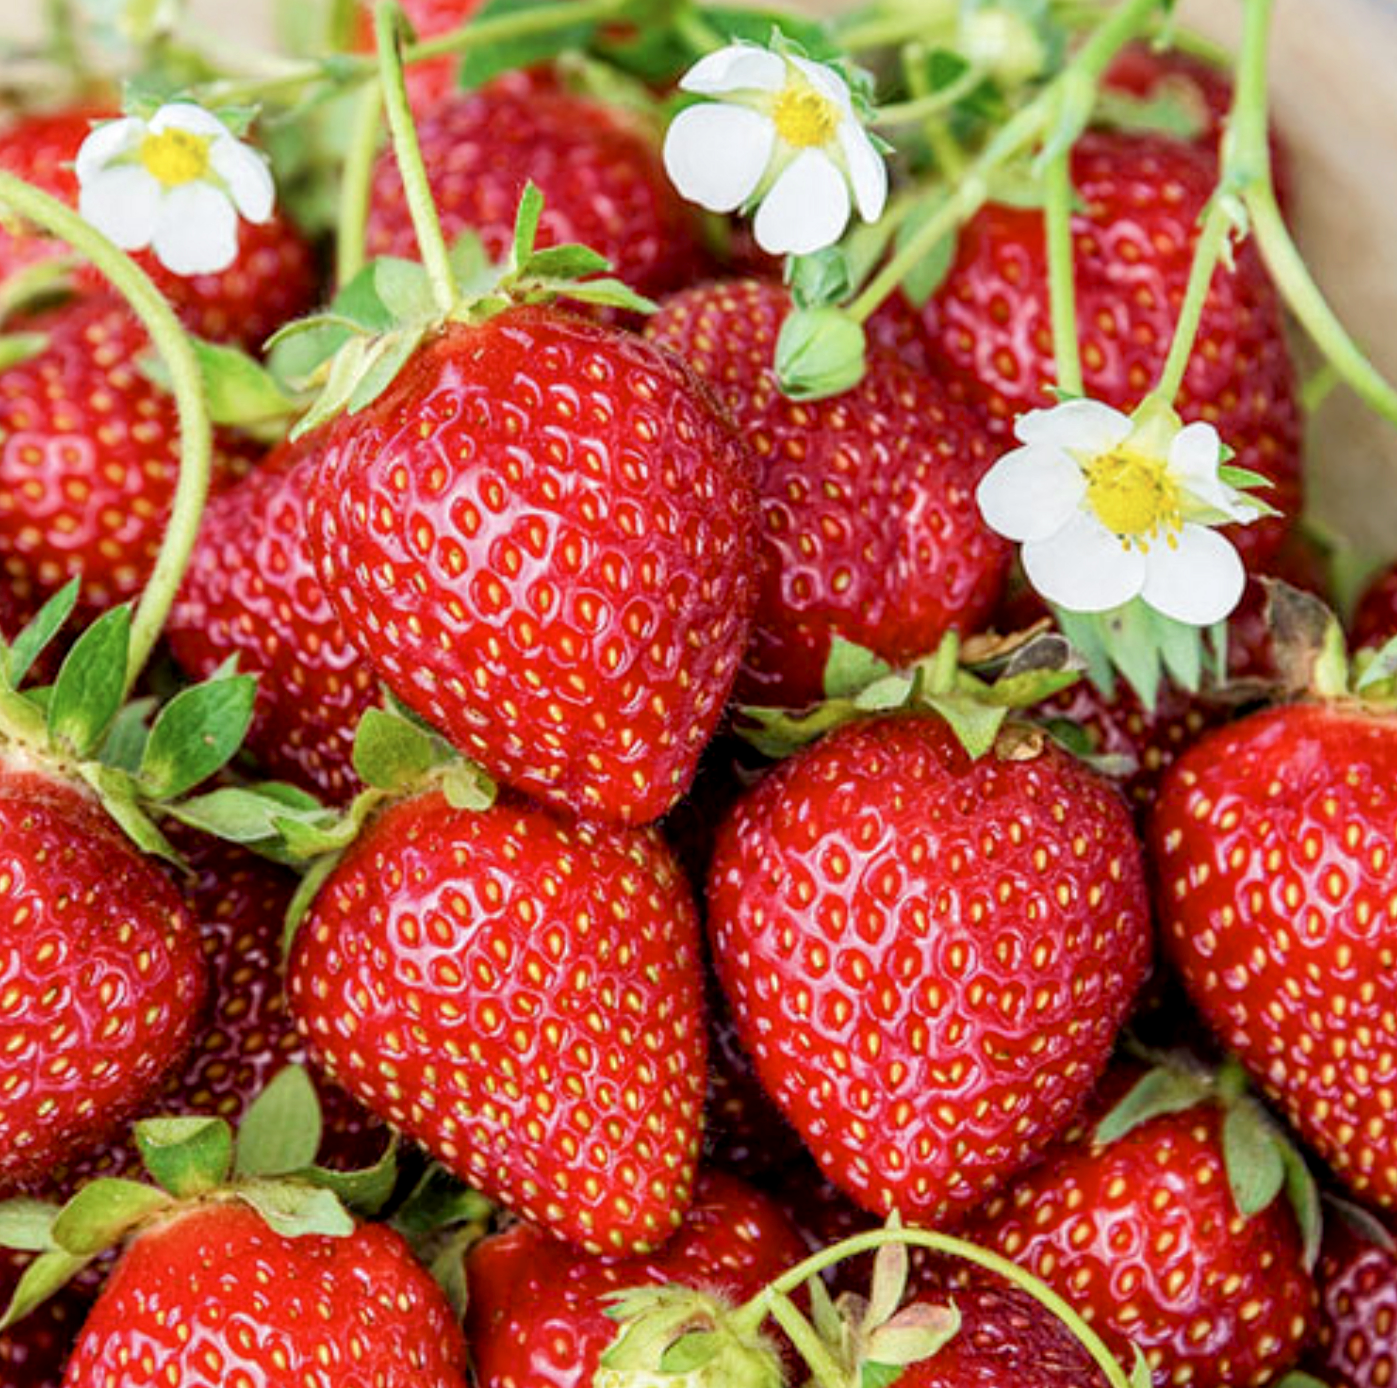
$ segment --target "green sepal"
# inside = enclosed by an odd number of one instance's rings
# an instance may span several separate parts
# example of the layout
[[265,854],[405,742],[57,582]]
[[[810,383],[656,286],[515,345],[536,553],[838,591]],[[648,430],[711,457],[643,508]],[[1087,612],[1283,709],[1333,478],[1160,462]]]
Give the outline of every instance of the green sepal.
[[1284,1188],[1287,1200],[1295,1216],[1301,1235],[1303,1260],[1307,1269],[1314,1270],[1320,1256],[1324,1217],[1320,1190],[1312,1172],[1298,1148],[1282,1134],[1278,1134],[1276,1144],[1285,1168]]
[[149,720],[159,707],[159,700],[154,696],[144,696],[124,704],[113,721],[102,744],[99,755],[102,764],[111,769],[123,772],[132,778],[132,789],[134,794],[134,779],[138,773],[150,733]]
[[71,616],[79,595],[80,581],[74,578],[44,603],[33,619],[27,623],[8,645],[4,665],[4,678],[6,686],[13,690],[19,688],[35,662],[50,644]]
[[356,730],[352,753],[354,770],[366,785],[388,791],[402,790],[419,781],[432,771],[457,759],[459,755],[449,743],[414,720],[409,720],[390,708],[369,708],[362,716]]
[[0,1202],[0,1247],[24,1251],[41,1252],[55,1247],[51,1232],[53,1223],[61,1208],[52,1202],[26,1197],[14,1197]]
[[254,1099],[240,1122],[235,1143],[233,1173],[240,1177],[262,1177],[288,1174],[312,1165],[320,1145],[323,1125],[320,1102],[314,1085],[303,1066],[291,1064],[278,1071]]
[[1143,1124],[1159,1116],[1184,1112],[1209,1100],[1210,1092],[1208,1084],[1198,1075],[1167,1065],[1151,1069],[1131,1089],[1098,1123],[1093,1134],[1093,1141],[1101,1146],[1118,1141]]
[[312,862],[302,877],[287,908],[283,926],[281,945],[283,958],[289,956],[297,930],[319,892],[338,864],[341,854],[332,852]]
[[810,254],[787,256],[784,268],[784,279],[790,290],[792,300],[797,309],[810,310],[836,304],[849,292],[853,283],[849,258],[840,246],[834,245]]
[[672,1343],[662,1353],[658,1367],[662,1374],[686,1375],[694,1372],[710,1364],[717,1358],[723,1347],[722,1339],[712,1330],[698,1330],[683,1336]]
[[1282,1377],[1276,1384],[1276,1388],[1332,1388],[1326,1382],[1302,1371],[1291,1371]]
[[231,1171],[233,1154],[233,1132],[225,1120],[209,1117],[169,1117],[141,1120],[134,1127],[136,1143],[148,1173],[166,1191],[178,1198],[194,1197],[205,1194],[225,1184]]
[[89,761],[78,764],[77,773],[96,793],[105,811],[133,844],[143,852],[180,865],[182,858],[141,804],[138,789],[128,773],[100,762]]
[[1362,650],[1355,655],[1353,662],[1353,691],[1358,694],[1376,692],[1383,686],[1389,685],[1397,676],[1397,637],[1393,637],[1375,650]]
[[22,331],[0,334],[0,372],[30,360],[45,351],[49,343],[49,336],[43,332]]
[[[522,33],[515,37],[477,46],[463,55],[458,71],[458,86],[467,90],[478,88],[498,75],[543,64],[568,51],[586,49],[596,31],[596,21],[583,21],[578,23],[531,34]],[[525,13],[549,0],[488,0],[472,15],[472,23]]]
[[[910,1272],[910,1256],[907,1244],[894,1240],[879,1247],[875,1255],[867,1307],[862,1318],[862,1325],[869,1330],[890,1322],[905,1298]],[[900,1227],[900,1221],[895,1218],[889,1221],[889,1227]]]
[[463,1183],[439,1164],[432,1163],[395,1213],[393,1221],[395,1227],[409,1236],[419,1237],[452,1227],[486,1225],[495,1214],[495,1207],[488,1198]]
[[569,243],[534,251],[527,261],[531,275],[543,280],[567,281],[603,272],[611,268],[611,263],[606,257],[584,245]]
[[1182,688],[1196,693],[1207,661],[1206,630],[1166,617],[1138,598],[1116,608],[1092,614],[1053,608],[1059,627],[1080,654],[1092,681],[1108,699],[1114,692],[1114,672],[1120,672],[1145,707],[1153,711],[1166,672]]
[[198,797],[162,806],[163,812],[183,823],[230,842],[262,847],[279,839],[278,824],[297,816],[309,823],[324,823],[333,820],[335,814],[298,787],[278,782],[266,782],[248,787],[221,787]]
[[1098,91],[1092,119],[1094,125],[1129,133],[1165,133],[1190,143],[1206,129],[1208,111],[1197,88],[1191,83],[1170,84],[1166,82],[1147,98],[1126,91],[1102,87]]
[[596,306],[602,306],[642,315],[648,315],[658,311],[659,304],[635,291],[614,276],[579,280],[551,278],[537,280],[537,290],[550,296],[554,295]]
[[903,1368],[932,1357],[961,1331],[961,1315],[954,1305],[936,1306],[921,1302],[912,1304],[872,1329],[864,1348],[865,1357],[872,1363]]
[[1008,715],[1009,707],[986,704],[974,695],[952,693],[928,696],[926,703],[942,717],[968,755],[973,759],[978,759],[988,754],[993,747]]
[[430,1260],[429,1271],[433,1279],[445,1294],[459,1321],[464,1318],[471,1297],[466,1265],[466,1254],[478,1236],[472,1233],[450,1236]]
[[866,336],[862,325],[832,306],[812,309],[795,309],[783,322],[777,340],[774,364],[780,387],[788,397],[799,400],[816,400],[841,394],[859,383],[865,371]]
[[508,266],[509,273],[518,273],[530,260],[533,255],[544,205],[543,194],[536,184],[530,179],[525,182],[516,210]]
[[848,640],[836,633],[831,637],[830,648],[823,673],[823,686],[826,699],[852,698],[878,681],[896,674],[893,666],[872,651]]
[[91,1260],[68,1253],[60,1249],[53,1249],[39,1254],[25,1269],[14,1289],[9,1303],[0,1319],[0,1334],[8,1329],[69,1283]]
[[53,742],[67,746],[77,757],[87,757],[97,749],[120,708],[124,694],[129,651],[131,608],[125,603],[104,613],[78,637],[59,670],[47,711],[47,727]]
[[394,1193],[399,1175],[398,1140],[395,1134],[389,1141],[382,1156],[372,1166],[349,1171],[343,1171],[316,1166],[305,1167],[297,1174],[302,1181],[330,1191],[351,1211],[365,1218],[371,1218],[380,1214]]
[[441,790],[452,809],[480,812],[490,809],[497,798],[498,786],[479,765],[465,759],[459,758],[446,767],[440,777]]
[[1148,1361],[1144,1353],[1138,1345],[1133,1345],[1134,1353],[1132,1365],[1129,1378],[1130,1388],[1153,1388],[1153,1374]]
[[1243,1217],[1251,1218],[1268,1207],[1285,1188],[1286,1170],[1275,1130],[1255,1101],[1244,1099],[1228,1109],[1223,1120],[1222,1141],[1225,1168],[1234,1202]]
[[138,776],[143,790],[151,799],[162,800],[185,794],[222,768],[240,747],[252,720],[258,677],[247,673],[216,678],[180,691],[158,714],[143,751]]
[[[922,309],[943,283],[954,261],[957,242],[955,232],[948,232],[917,262],[901,281],[901,291],[914,307]],[[897,228],[896,244],[899,251],[919,233],[923,225],[942,210],[950,193],[945,187],[938,187],[915,204]]]
[[253,1208],[270,1228],[285,1237],[316,1236],[347,1237],[353,1234],[356,1223],[334,1192],[322,1186],[281,1181],[257,1181],[241,1184],[237,1189],[238,1197]]
[[1283,689],[1293,694],[1308,693],[1324,698],[1340,698],[1349,692],[1350,671],[1343,629],[1334,613],[1316,596],[1264,575],[1260,580],[1266,593],[1266,621],[1272,635],[1273,661]]
[[904,1365],[886,1364],[866,1359],[858,1367],[859,1376],[858,1381],[859,1388],[889,1388],[901,1378],[906,1370]]
[[[190,340],[199,370],[211,420],[216,425],[248,427],[285,420],[297,412],[298,403],[282,386],[269,370],[240,349],[191,336]],[[166,391],[172,387],[168,369],[157,354],[141,357],[138,364],[144,375]]]
[[156,1212],[169,1207],[172,1202],[169,1193],[144,1183],[118,1178],[97,1178],[82,1187],[64,1206],[53,1222],[52,1233],[54,1244],[68,1254],[86,1259],[115,1246],[129,1230]]

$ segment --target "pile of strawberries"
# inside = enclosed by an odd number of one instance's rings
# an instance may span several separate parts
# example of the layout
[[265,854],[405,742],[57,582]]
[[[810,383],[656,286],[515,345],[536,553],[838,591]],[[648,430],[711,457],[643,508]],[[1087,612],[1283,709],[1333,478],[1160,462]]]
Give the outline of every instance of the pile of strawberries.
[[[271,1385],[517,1388],[843,1385],[1257,1388],[1297,1371],[1334,1388],[1387,1388],[1397,1374],[1397,671],[1397,570],[1377,579],[1356,610],[1349,656],[1302,522],[1302,419],[1282,300],[1250,240],[1213,274],[1177,411],[1213,424],[1280,514],[1234,532],[1254,581],[1232,624],[1228,665],[1201,691],[1088,683],[975,503],[976,485],[1056,383],[1042,208],[1006,191],[970,217],[929,295],[897,292],[871,317],[862,379],[820,400],[784,394],[773,363],[795,296],[778,263],[678,198],[637,101],[605,101],[596,63],[636,42],[621,25],[597,31],[590,68],[560,60],[459,86],[453,59],[409,67],[417,140],[461,295],[450,314],[426,310],[414,206],[392,147],[371,170],[365,270],[332,293],[321,240],[286,213],[242,229],[232,268],[184,279],[138,254],[191,336],[253,354],[295,318],[272,353],[285,413],[217,409],[210,495],[155,658],[136,681],[129,610],[149,583],[176,499],[183,423],[143,321],[101,274],[28,223],[0,228],[0,1091],[0,1286],[15,1302],[0,1331],[0,1388]],[[1128,411],[1156,382],[1184,298],[1232,87],[1208,62],[1136,43],[1123,51],[1071,159],[1077,328],[1087,393]],[[76,207],[76,151],[115,98],[90,92],[63,109],[12,110],[0,130],[0,168]],[[468,22],[471,0],[409,6],[423,39]],[[849,1256],[780,1282],[809,1255],[853,1236]],[[1183,133],[1143,118],[1164,98],[1195,116]],[[370,343],[339,378],[328,349]]]

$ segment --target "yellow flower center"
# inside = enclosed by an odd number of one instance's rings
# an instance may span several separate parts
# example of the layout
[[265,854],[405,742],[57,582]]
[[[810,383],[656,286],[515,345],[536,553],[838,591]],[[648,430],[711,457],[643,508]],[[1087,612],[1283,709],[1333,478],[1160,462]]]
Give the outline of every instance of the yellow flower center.
[[1087,503],[1103,525],[1118,536],[1128,548],[1133,543],[1143,550],[1147,548],[1147,538],[1162,531],[1170,541],[1182,526],[1180,490],[1164,461],[1123,448],[1095,458],[1084,465],[1087,482]]
[[825,145],[832,139],[840,119],[839,108],[802,79],[790,79],[777,98],[771,115],[778,135],[789,146],[800,148]]
[[172,128],[156,133],[149,133],[143,138],[139,150],[140,161],[149,172],[166,187],[175,187],[204,178],[208,172],[211,137],[198,135],[182,129]]

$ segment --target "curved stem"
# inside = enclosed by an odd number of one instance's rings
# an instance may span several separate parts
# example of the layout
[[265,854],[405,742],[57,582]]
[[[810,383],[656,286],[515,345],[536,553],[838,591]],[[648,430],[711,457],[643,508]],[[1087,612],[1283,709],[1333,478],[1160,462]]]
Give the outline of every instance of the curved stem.
[[68,206],[6,172],[0,171],[0,202],[83,254],[111,283],[145,327],[168,372],[180,427],[180,468],[174,499],[158,557],[133,616],[126,684],[128,694],[159,637],[194,546],[208,491],[212,461],[212,432],[201,371],[187,335],[167,301],[140,267]]
[[394,149],[415,233],[436,306],[444,316],[449,315],[456,303],[456,287],[445,238],[440,224],[408,100],[399,39],[404,21],[401,9],[395,0],[386,0],[375,12],[375,31],[382,88]]
[[366,227],[371,199],[372,176],[378,150],[382,119],[382,89],[376,82],[365,87],[356,100],[350,141],[342,171],[336,239],[336,280],[341,287],[354,277],[363,266],[365,258]]
[[1193,351],[1212,279],[1227,243],[1231,218],[1222,196],[1215,196],[1207,210],[1195,249],[1189,276],[1169,350],[1153,393],[1172,405],[1180,389]]
[[904,102],[893,103],[878,109],[873,124],[878,127],[918,123],[953,106],[982,82],[985,75],[981,69],[971,67],[946,86]]
[[1071,145],[1049,157],[1044,170],[1045,201],[1044,210],[1050,316],[1056,379],[1060,390],[1075,396],[1084,394],[1080,356],[1075,287],[1074,245],[1072,236],[1073,188],[1071,177]]

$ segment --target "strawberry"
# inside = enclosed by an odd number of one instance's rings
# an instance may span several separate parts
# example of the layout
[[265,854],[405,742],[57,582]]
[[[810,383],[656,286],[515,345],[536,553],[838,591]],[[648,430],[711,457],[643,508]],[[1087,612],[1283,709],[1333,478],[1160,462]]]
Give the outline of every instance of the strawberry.
[[293,1015],[319,1061],[358,1101],[424,1146],[455,1174],[485,1194],[592,1251],[641,1252],[656,1246],[676,1227],[692,1194],[704,1084],[701,960],[695,907],[676,864],[654,832],[564,822],[507,795],[486,810],[453,809],[440,790],[430,790],[380,809],[327,877],[294,939],[287,983]]
[[467,1332],[479,1388],[585,1388],[592,1383],[600,1355],[615,1336],[616,1323],[607,1316],[608,1294],[639,1287],[672,1283],[718,1293],[735,1303],[745,1300],[806,1255],[805,1245],[771,1201],[733,1176],[710,1170],[699,1177],[693,1205],[679,1230],[660,1252],[645,1257],[607,1258],[581,1253],[525,1223],[477,1243],[468,1256]]
[[[1204,1382],[1223,1388],[1269,1382],[1296,1361],[1314,1325],[1315,1287],[1307,1269],[1299,1226],[1288,1201],[1271,1187],[1261,1207],[1245,1213],[1238,1195],[1248,1178],[1243,1157],[1260,1166],[1255,1147],[1273,1141],[1259,1107],[1246,1098],[1227,1109],[1188,1076],[1160,1069],[1145,1076],[1134,1070],[1112,1072],[1081,1122],[1045,1153],[1040,1163],[989,1200],[966,1227],[966,1237],[1014,1260],[1069,1300],[1125,1364],[1140,1349],[1157,1387]],[[1223,1122],[1240,1125],[1229,1134],[1231,1150],[1224,1156]],[[1167,1100],[1156,1103],[1150,1086],[1169,1087]]]
[[671,297],[646,326],[646,335],[685,356],[726,406],[757,457],[762,525],[761,585],[755,628],[738,680],[736,697],[747,703],[796,707],[820,699],[832,637],[841,636],[899,666],[929,652],[952,626],[971,632],[994,609],[1007,568],[1011,549],[982,523],[973,488],[993,460],[988,436],[972,412],[954,403],[933,379],[874,352],[861,383],[836,397],[808,404],[781,394],[772,362],[779,329],[792,308],[789,293],[776,285],[750,280],[702,286]]
[[[168,270],[148,250],[135,257],[177,311],[188,329],[202,337],[255,349],[280,326],[308,311],[318,298],[319,276],[312,247],[288,219],[276,212],[266,224],[240,223],[238,257],[226,271],[184,278]],[[76,207],[79,187],[71,164],[95,123],[115,117],[116,111],[80,105],[48,113],[23,115],[0,131],[0,167]],[[65,253],[62,244],[31,231],[0,229],[0,280],[38,262]],[[94,285],[103,283],[95,271],[86,268],[82,275]]]
[[1397,563],[1381,570],[1369,580],[1359,597],[1351,623],[1352,644],[1356,647],[1380,647],[1397,635]]
[[1323,1245],[1317,1270],[1322,1303],[1317,1347],[1309,1356],[1308,1368],[1336,1388],[1387,1388],[1397,1375],[1397,1243],[1390,1231],[1373,1220],[1335,1206],[1334,1217],[1326,1219]]
[[[480,8],[480,0],[402,0],[402,9],[418,40],[426,41],[461,27]],[[406,70],[407,89],[413,106],[420,112],[455,91],[459,59],[446,56],[412,64]],[[363,52],[373,52],[375,43],[372,0],[360,0],[355,18],[354,48]]]
[[[83,610],[96,611],[139,594],[158,552],[179,472],[178,423],[174,399],[144,376],[136,363],[150,350],[144,329],[120,300],[105,293],[86,296],[29,320],[25,327],[43,336],[45,344],[37,354],[0,372],[0,555],[9,581],[46,598],[73,576],[81,575]],[[218,465],[220,486],[231,473],[235,447],[225,439]]]
[[372,670],[350,642],[318,580],[308,552],[306,512],[319,435],[312,434],[274,451],[255,471],[210,501],[179,595],[165,629],[174,657],[189,674],[204,679],[232,655],[238,658],[239,668],[259,675],[258,712],[247,743],[271,775],[299,784],[337,803],[347,800],[360,785],[350,762],[354,729],[363,711],[381,699]]
[[1391,828],[1397,772],[1397,722],[1380,711],[1350,702],[1302,702],[1264,710],[1204,736],[1166,773],[1148,829],[1163,945],[1199,1010],[1310,1145],[1363,1200],[1397,1210],[1397,1134],[1390,1117],[1397,1057],[1389,1022],[1397,1006],[1391,943],[1380,924],[1397,912],[1391,868]]
[[465,1388],[465,1339],[443,1292],[413,1259],[402,1236],[381,1225],[361,1225],[344,1238],[309,1232],[294,1237],[272,1230],[257,1211],[234,1199],[182,1208],[149,1224],[126,1249],[84,1324],[63,1381],[70,1388],[101,1382],[109,1388],[152,1388],[169,1383],[237,1385],[292,1382],[314,1388],[399,1383],[419,1388]]
[[193,1042],[207,986],[197,929],[177,891],[156,865],[136,852],[85,789],[33,768],[23,753],[10,748],[0,762],[0,821],[4,827],[0,866],[0,975],[5,981],[0,1001],[0,1188],[10,1192],[47,1174],[56,1164],[99,1145],[154,1096],[163,1080],[183,1059]]
[[[1217,183],[1217,161],[1210,152],[1164,136],[1091,131],[1072,150],[1072,179],[1084,209],[1074,217],[1077,309],[1086,394],[1115,407],[1132,410],[1152,387],[1163,365],[1190,269],[1199,218]],[[1203,312],[1200,332],[1176,406],[1182,419],[1211,421],[1236,454],[1236,464],[1263,475],[1274,484],[1264,497],[1283,514],[1228,531],[1250,567],[1259,564],[1276,549],[1300,502],[1300,423],[1294,372],[1283,337],[1280,300],[1251,241],[1238,246],[1233,269],[1217,269]],[[1052,359],[1043,217],[1038,209],[989,204],[963,228],[952,270],[923,312],[932,367],[955,377],[969,396],[982,405],[1002,438],[1018,413],[1051,403]]]
[[[479,235],[490,258],[498,260],[509,250],[516,208],[527,179],[542,189],[545,203],[539,238],[540,247],[581,241],[608,259],[616,273],[637,292],[655,296],[692,280],[703,263],[692,217],[666,178],[655,144],[612,108],[547,84],[505,79],[476,91],[446,96],[418,115],[418,135],[443,229],[451,241],[470,228]],[[374,173],[367,241],[371,254],[415,257],[417,243],[392,152],[382,155]]]
[[633,336],[544,308],[509,309],[479,324],[449,323],[428,338],[381,397],[331,430],[310,485],[307,534],[317,571],[341,624],[394,694],[502,781],[574,812],[638,824],[658,817],[680,797],[722,712],[751,623],[755,513],[749,455],[680,361]]
[[[83,1289],[66,1288],[21,1322],[0,1333],[0,1388],[58,1388],[63,1376],[64,1365],[90,1305],[91,1297]],[[8,1302],[30,1260],[29,1256],[7,1249],[0,1249],[0,1305]]]
[[947,1221],[967,1211],[1032,1158],[1068,1123],[1096,1080],[1148,964],[1150,933],[1142,866],[1127,810],[1116,791],[1040,736],[1005,733],[998,752],[973,761],[937,716],[904,714],[844,725],[773,770],[740,801],[720,829],[708,889],[709,927],[719,977],[758,1075],[830,1178],[867,1209],[919,1223]]

